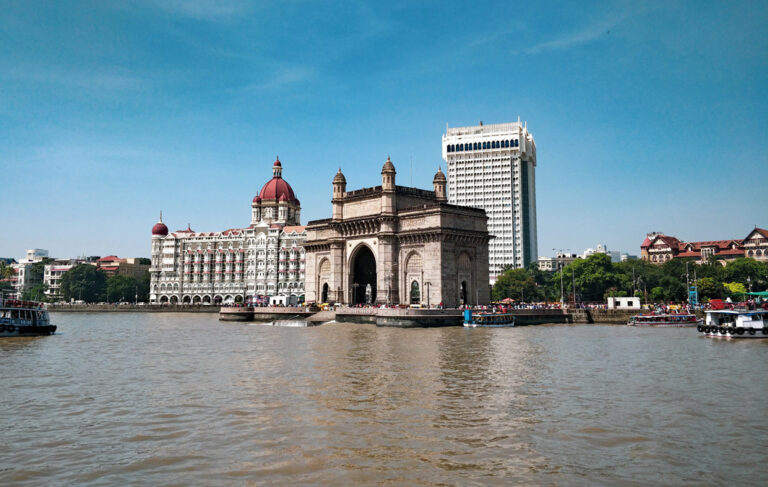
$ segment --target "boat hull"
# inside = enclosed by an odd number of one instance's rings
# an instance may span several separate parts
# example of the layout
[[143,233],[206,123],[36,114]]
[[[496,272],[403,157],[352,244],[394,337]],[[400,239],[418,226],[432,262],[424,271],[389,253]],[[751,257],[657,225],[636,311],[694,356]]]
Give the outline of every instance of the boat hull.
[[0,338],[7,337],[18,337],[41,336],[54,334],[57,328],[55,325],[34,326],[28,325],[3,325],[0,331]]
[[715,332],[702,332],[702,336],[709,338],[732,339],[768,339],[768,334],[764,334],[762,329],[754,329],[755,333],[753,334],[746,330],[742,334],[736,333],[732,333],[729,329],[725,333]]
[[483,328],[502,328],[513,327],[515,326],[514,322],[503,324],[487,324],[467,323],[465,322],[463,326],[465,327],[478,328],[478,327]]
[[628,326],[645,327],[696,327],[702,324],[705,320],[700,319],[695,322],[677,323],[643,323],[631,322],[627,323]]

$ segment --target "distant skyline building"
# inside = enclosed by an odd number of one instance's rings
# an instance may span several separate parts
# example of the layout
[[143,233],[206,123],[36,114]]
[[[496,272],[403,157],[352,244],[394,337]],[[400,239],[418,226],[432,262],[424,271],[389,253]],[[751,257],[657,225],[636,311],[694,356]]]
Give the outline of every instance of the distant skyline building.
[[519,117],[517,122],[497,124],[448,128],[442,138],[442,156],[447,165],[448,195],[449,203],[485,209],[489,217],[488,232],[496,237],[489,242],[490,279],[492,283],[507,264],[521,269],[538,259],[535,177],[536,159],[536,147],[534,139],[527,129],[527,124],[521,124]]

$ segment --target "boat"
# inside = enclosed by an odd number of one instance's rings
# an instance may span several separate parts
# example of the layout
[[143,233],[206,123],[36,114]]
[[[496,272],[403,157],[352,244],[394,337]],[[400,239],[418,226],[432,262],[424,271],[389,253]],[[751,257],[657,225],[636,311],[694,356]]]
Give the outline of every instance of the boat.
[[44,307],[43,303],[32,301],[25,301],[13,299],[5,299],[0,296],[0,337],[8,337],[31,336],[48,335],[52,334],[56,331],[57,327],[50,324],[48,310]]
[[768,310],[750,310],[737,308],[732,310],[728,309],[710,310],[706,311],[706,320],[704,324],[697,327],[698,331],[704,336],[713,338],[746,339],[768,338]]
[[515,316],[510,313],[481,313],[473,314],[472,310],[464,310],[464,327],[487,327],[491,328],[514,327],[515,325]]
[[632,326],[674,327],[695,327],[702,324],[705,320],[699,319],[693,314],[681,314],[652,314],[636,315],[631,317],[627,325]]

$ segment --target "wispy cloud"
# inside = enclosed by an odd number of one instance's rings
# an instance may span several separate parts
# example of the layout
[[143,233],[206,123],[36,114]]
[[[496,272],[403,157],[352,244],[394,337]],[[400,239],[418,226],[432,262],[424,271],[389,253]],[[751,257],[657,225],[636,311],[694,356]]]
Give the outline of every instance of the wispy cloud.
[[254,7],[254,2],[247,0],[151,0],[151,3],[160,8],[169,12],[186,16],[201,20],[223,20],[246,14]]
[[269,79],[247,85],[243,87],[241,91],[257,92],[262,91],[268,91],[280,89],[292,85],[303,82],[311,78],[315,73],[314,69],[309,67],[297,66],[285,68],[277,70],[273,76]]
[[644,11],[645,10],[635,10],[633,11],[626,11],[593,23],[578,31],[569,33],[556,38],[527,47],[516,50],[515,53],[529,54],[536,54],[547,51],[559,50],[563,50],[587,43],[609,35],[611,30],[618,26],[623,21]]
[[43,83],[74,88],[94,90],[131,90],[140,88],[144,83],[142,78],[117,72],[80,69],[52,65],[28,65],[9,67],[3,70],[4,77],[21,81]]

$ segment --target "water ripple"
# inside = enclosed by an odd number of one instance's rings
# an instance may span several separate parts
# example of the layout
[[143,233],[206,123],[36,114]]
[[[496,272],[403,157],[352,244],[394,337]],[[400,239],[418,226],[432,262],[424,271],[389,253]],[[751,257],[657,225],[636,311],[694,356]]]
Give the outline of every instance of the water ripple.
[[636,329],[624,326],[543,326],[493,330],[452,328],[403,330],[337,323],[311,327],[219,323],[214,315],[118,313],[110,314],[54,314],[61,333],[51,337],[0,341],[0,370],[16,372],[0,376],[0,485],[319,485],[652,485],[765,485],[768,481],[764,452],[768,450],[768,428],[764,420],[768,383],[725,371],[763,370],[768,360],[768,343],[726,343],[697,339],[695,332],[683,329]]

